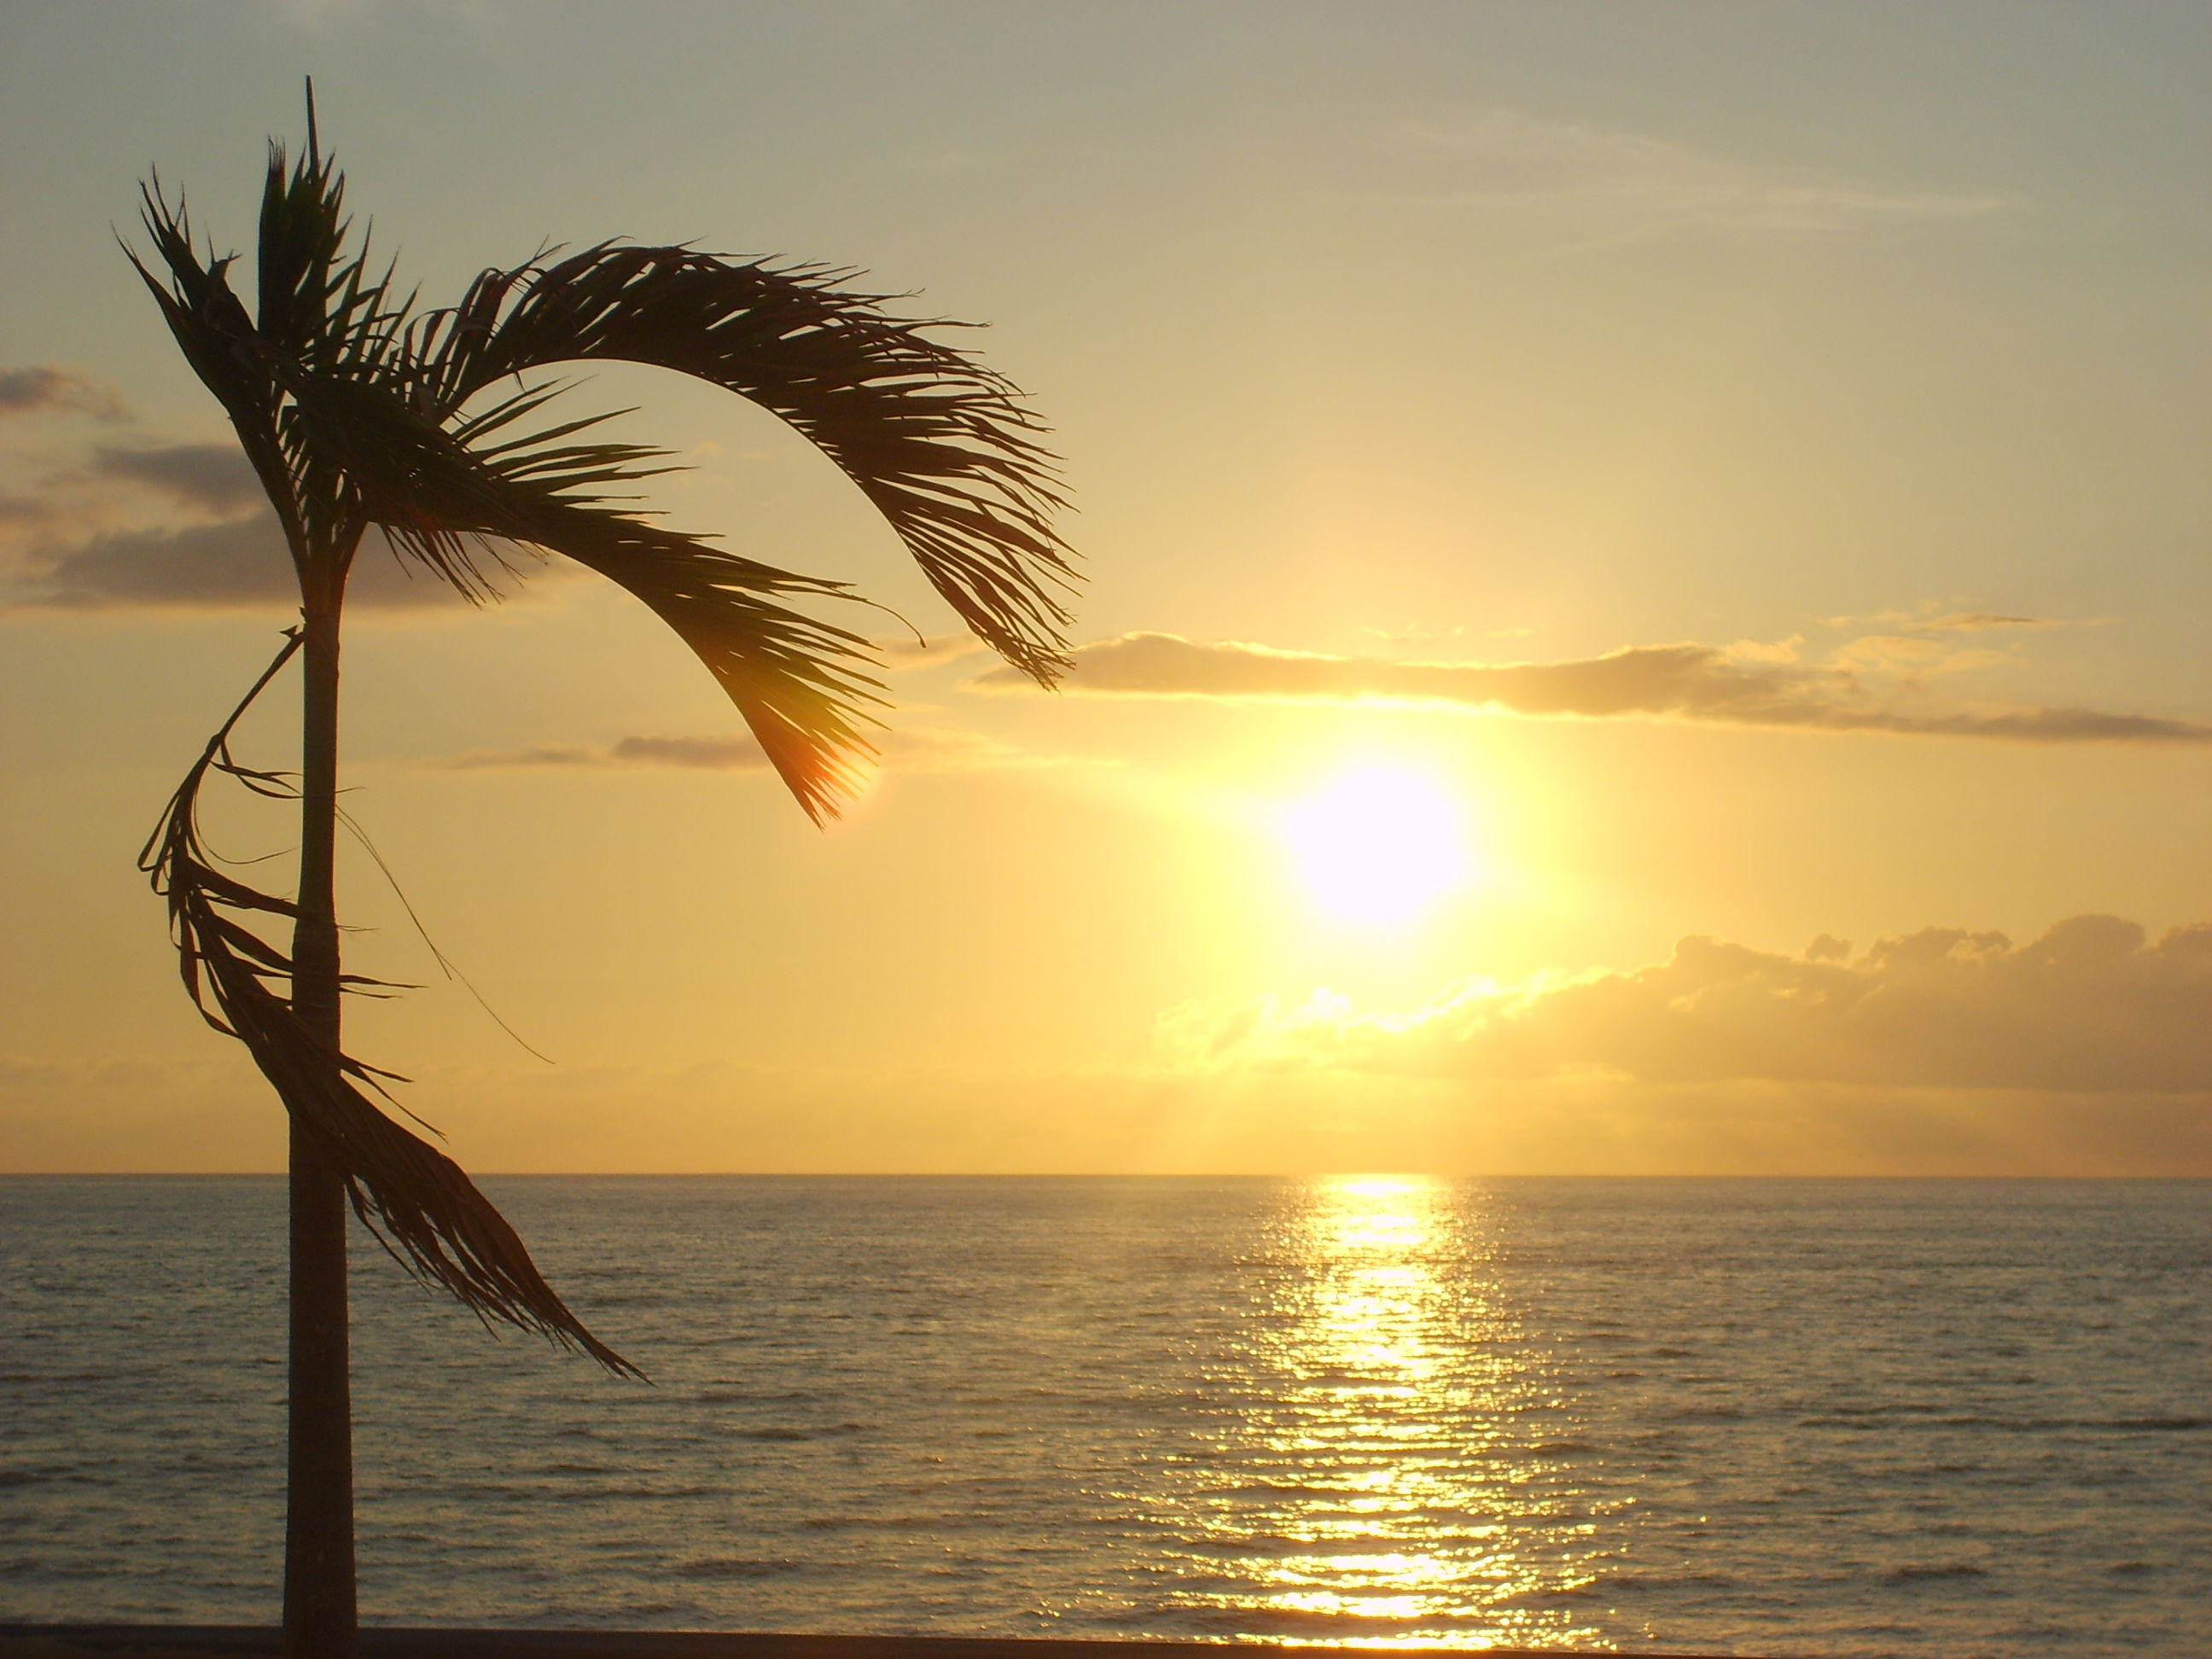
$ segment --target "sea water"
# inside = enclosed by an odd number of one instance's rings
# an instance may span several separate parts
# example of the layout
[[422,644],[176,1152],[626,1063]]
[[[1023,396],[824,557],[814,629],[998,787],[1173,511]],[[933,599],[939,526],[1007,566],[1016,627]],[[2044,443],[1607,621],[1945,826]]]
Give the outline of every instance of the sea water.
[[[502,1178],[485,1181],[581,1316],[653,1379],[626,1382],[525,1337],[493,1338],[365,1244],[355,1263],[358,1502],[363,1616],[374,1622],[1645,1649],[1808,1656],[2212,1654],[2212,1182],[805,1178]],[[272,1623],[282,1518],[283,1188],[270,1178],[27,1178],[0,1182],[0,1619]]]

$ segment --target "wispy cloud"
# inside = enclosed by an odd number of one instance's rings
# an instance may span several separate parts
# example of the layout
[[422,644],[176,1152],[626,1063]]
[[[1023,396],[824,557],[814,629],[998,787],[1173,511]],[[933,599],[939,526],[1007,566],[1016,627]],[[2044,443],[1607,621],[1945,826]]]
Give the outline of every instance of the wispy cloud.
[[106,531],[66,543],[48,542],[33,550],[10,598],[15,607],[77,610],[186,606],[211,609],[253,608],[297,602],[289,556],[273,515],[259,514],[179,527]]
[[1981,632],[2018,629],[2039,630],[2069,626],[2068,621],[1984,611],[1949,613],[1931,617],[1912,625],[1920,631],[1934,633],[1952,632]]
[[1828,234],[1889,226],[1959,222],[1985,217],[2012,205],[2002,196],[1923,191],[1870,184],[1792,166],[1728,157],[1648,135],[1493,109],[1410,121],[1357,137],[1324,173],[1362,193],[1522,220],[1581,240],[1604,242],[1689,234],[1768,236]]
[[52,365],[33,365],[0,370],[0,416],[67,413],[88,414],[106,421],[125,419],[126,408],[114,389],[78,370]]
[[[50,473],[31,491],[0,499],[0,611],[291,611],[298,594],[288,550],[251,467],[234,445],[95,445],[77,462]],[[388,611],[448,608],[464,603],[445,583],[397,558],[373,535],[357,561],[348,593],[356,605]],[[511,561],[518,571],[536,566],[536,556],[519,551]]]
[[[607,744],[543,744],[430,757],[419,763],[445,769],[530,768],[662,768],[744,772],[767,770],[770,763],[757,742],[748,735],[693,736],[630,735]],[[960,772],[1048,765],[1051,758],[1029,753],[988,735],[962,728],[921,726],[893,729],[879,734],[875,740],[884,769],[908,772]]]
[[1864,615],[1849,615],[1826,618],[1828,626],[1841,630],[1871,627],[1905,633],[1932,635],[2013,631],[2034,632],[2075,627],[2101,627],[2106,618],[2051,618],[1981,610],[1958,610],[1931,601],[1914,610],[1892,609]]
[[[21,611],[289,611],[297,606],[298,592],[288,550],[273,515],[264,510],[185,526],[106,531],[67,542],[47,541],[27,550],[0,595],[0,608]],[[372,542],[357,558],[347,593],[356,605],[383,610],[449,608],[465,602],[441,580],[407,564]]]
[[1796,957],[1702,938],[1684,939],[1668,962],[1626,971],[1541,975],[1518,985],[1466,982],[1408,1012],[1362,1013],[1327,993],[1294,1007],[1265,998],[1237,1006],[1188,1006],[1164,1018],[1161,1040],[1174,1059],[1192,1068],[1327,1069],[1484,1079],[1524,1079],[1582,1073],[1673,1084],[1749,1080],[1874,1085],[2167,1093],[2212,1091],[2212,923],[2176,929],[2153,944],[2137,924],[2106,915],[2065,920],[2031,943],[2015,947],[2003,934],[1933,927],[1877,943],[1860,957],[1826,936]]
[[236,514],[261,502],[264,495],[258,480],[241,451],[234,445],[179,444],[151,447],[101,446],[94,451],[90,470],[95,476],[140,484],[191,507],[223,517]]
[[[1076,693],[1139,696],[1279,699],[1343,702],[1372,699],[1459,706],[1546,717],[1660,718],[1756,726],[2061,743],[2106,741],[2192,744],[2212,743],[2212,724],[2083,708],[2035,707],[1930,711],[1897,706],[1872,695],[1844,646],[1836,664],[1810,666],[1796,661],[1794,647],[1684,643],[1636,647],[1589,659],[1503,665],[1422,664],[1282,650],[1246,642],[1198,643],[1174,635],[1139,632],[1079,647],[1064,688]],[[996,670],[969,683],[978,690],[1017,693],[1026,683],[1009,670]],[[1930,659],[1917,665],[1924,671],[1942,665]]]

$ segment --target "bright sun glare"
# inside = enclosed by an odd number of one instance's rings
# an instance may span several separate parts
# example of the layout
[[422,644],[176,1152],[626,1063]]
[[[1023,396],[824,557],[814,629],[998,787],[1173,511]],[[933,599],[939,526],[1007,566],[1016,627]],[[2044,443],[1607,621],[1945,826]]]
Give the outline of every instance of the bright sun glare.
[[1471,875],[1471,862],[1462,815],[1455,802],[1431,781],[1409,771],[1378,765],[1345,774],[1322,792],[1291,806],[1281,825],[1315,899],[1328,911],[1346,920],[1382,925],[1407,922],[1437,899],[1466,884]]

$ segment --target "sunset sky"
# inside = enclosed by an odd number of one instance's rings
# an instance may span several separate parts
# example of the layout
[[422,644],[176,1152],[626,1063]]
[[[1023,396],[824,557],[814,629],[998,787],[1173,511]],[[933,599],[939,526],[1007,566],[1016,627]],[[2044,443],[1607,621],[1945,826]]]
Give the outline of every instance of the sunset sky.
[[[283,1116],[238,1048],[197,1023],[133,856],[174,781],[276,645],[291,577],[223,424],[114,245],[154,165],[219,244],[250,246],[264,135],[297,140],[304,72],[357,207],[434,304],[483,267],[611,236],[860,267],[907,311],[989,323],[968,337],[1055,428],[1088,573],[1064,692],[1024,690],[959,634],[860,495],[797,435],[730,396],[643,369],[595,373],[580,396],[688,461],[650,505],[735,550],[854,580],[922,633],[869,611],[896,692],[878,779],[841,823],[817,831],[783,794],[708,674],[649,614],[596,577],[549,568],[481,613],[365,552],[348,647],[347,799],[441,947],[538,1060],[446,978],[366,858],[344,866],[352,966],[424,988],[349,1012],[354,1049],[416,1080],[404,1096],[473,1170],[939,1170],[2212,1175],[2212,11],[2200,4],[1146,3],[16,3],[0,15],[0,677],[4,677],[5,971],[0,981],[0,1170],[190,1171],[281,1168]],[[218,815],[226,851],[286,854],[283,809],[259,802]],[[243,748],[288,764],[290,682]]]

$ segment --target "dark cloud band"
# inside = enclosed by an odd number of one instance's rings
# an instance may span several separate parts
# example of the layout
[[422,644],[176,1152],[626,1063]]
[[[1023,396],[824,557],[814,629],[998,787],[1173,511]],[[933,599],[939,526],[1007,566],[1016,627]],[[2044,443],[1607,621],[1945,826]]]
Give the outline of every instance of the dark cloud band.
[[[290,558],[273,514],[260,512],[187,526],[101,532],[71,544],[34,549],[6,600],[16,609],[76,611],[159,610],[296,610],[299,594]],[[356,603],[378,609],[449,608],[463,602],[442,582],[416,575],[383,549],[364,547],[349,583],[349,596]]]
[[[750,773],[766,769],[770,763],[758,744],[749,736],[687,736],[630,735],[609,744],[546,744],[512,750],[475,751],[424,762],[438,768],[471,770],[521,767],[598,768],[656,767]],[[963,772],[1024,768],[1051,763],[1048,759],[1023,752],[987,734],[958,728],[912,726],[880,732],[875,745],[880,762],[888,768],[913,772]]]
[[223,516],[237,515],[261,501],[262,487],[237,445],[182,445],[149,447],[101,447],[94,452],[93,467],[96,474],[138,484],[168,495],[186,505]]
[[109,420],[122,419],[126,410],[115,391],[79,371],[48,365],[34,365],[0,370],[0,415],[23,415],[52,413],[82,413]]
[[[1636,647],[1598,657],[1549,663],[1428,665],[1285,651],[1240,641],[1206,644],[1162,633],[1133,633],[1079,647],[1063,688],[1079,693],[1144,696],[1351,701],[1367,699],[1455,705],[1539,716],[1669,718],[1759,726],[1990,738],[2041,743],[2112,741],[2191,744],[2212,744],[2212,725],[2136,714],[2062,708],[2027,708],[1989,713],[1922,713],[1881,706],[1847,672],[1735,657],[1721,647],[1697,643]],[[1001,669],[972,682],[981,690],[1016,690],[1017,679]]]

